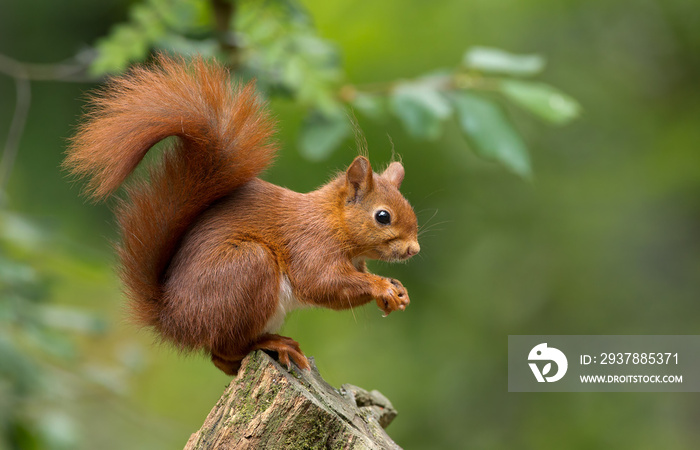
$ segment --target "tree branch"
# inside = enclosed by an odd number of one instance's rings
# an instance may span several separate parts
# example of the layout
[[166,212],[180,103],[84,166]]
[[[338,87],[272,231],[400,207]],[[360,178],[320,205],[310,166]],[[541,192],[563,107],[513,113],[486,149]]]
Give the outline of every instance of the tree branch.
[[486,91],[495,90],[498,86],[498,80],[481,76],[480,74],[472,71],[461,70],[453,74],[445,75],[435,75],[421,79],[405,80],[395,80],[383,82],[377,82],[353,85],[354,84],[345,84],[339,89],[338,96],[342,102],[351,103],[359,94],[380,95],[387,95],[403,83],[428,83],[436,87],[438,91],[449,91],[459,89],[466,89]]
[[244,361],[237,377],[232,381],[206,419],[201,429],[192,435],[184,450],[280,448],[400,449],[383,430],[396,416],[396,412],[389,401],[377,391],[369,392],[351,385],[344,385],[337,391],[323,380],[311,358],[312,371],[302,372],[295,365],[290,372],[283,368],[263,351],[257,351],[250,354]]
[[62,63],[42,64],[20,62],[5,55],[0,54],[0,72],[15,78],[20,78],[28,80],[43,81],[60,81],[83,82],[90,82],[99,81],[95,77],[88,75],[89,61],[79,61],[81,54]]
[[240,49],[238,43],[235,38],[234,30],[232,29],[233,23],[237,9],[236,1],[232,0],[211,0],[212,7],[214,12],[216,35],[217,39],[222,50],[226,55],[228,60],[228,64],[234,71],[240,66]]

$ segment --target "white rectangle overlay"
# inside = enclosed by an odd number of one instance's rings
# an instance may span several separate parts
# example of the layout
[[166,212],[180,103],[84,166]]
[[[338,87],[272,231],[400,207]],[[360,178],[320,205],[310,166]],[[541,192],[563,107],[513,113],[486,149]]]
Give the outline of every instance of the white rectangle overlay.
[[696,335],[510,335],[508,339],[508,391],[513,392],[700,392],[700,336]]

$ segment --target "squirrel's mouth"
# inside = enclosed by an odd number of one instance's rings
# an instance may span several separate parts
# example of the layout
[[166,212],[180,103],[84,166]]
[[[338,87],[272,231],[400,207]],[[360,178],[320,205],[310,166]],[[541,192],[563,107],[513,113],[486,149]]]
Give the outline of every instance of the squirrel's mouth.
[[387,262],[400,262],[405,261],[409,259],[413,256],[413,254],[405,253],[401,253],[395,252],[393,253],[387,257],[381,259]]

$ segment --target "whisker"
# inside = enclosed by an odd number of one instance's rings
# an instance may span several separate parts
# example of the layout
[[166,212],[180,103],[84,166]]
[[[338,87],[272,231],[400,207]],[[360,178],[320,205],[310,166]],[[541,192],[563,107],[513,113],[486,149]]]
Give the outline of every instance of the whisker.
[[436,208],[433,213],[432,216],[427,219],[421,226],[422,227],[423,227],[429,224],[436,216],[439,211],[437,208]]
[[423,198],[423,199],[419,201],[421,202],[436,194],[444,192],[446,192],[446,189],[444,188],[441,189],[437,189],[426,195]]
[[431,223],[432,219],[436,216],[434,214],[427,222],[422,224],[420,227],[421,228],[425,228],[429,226],[434,226],[439,224],[443,224],[449,222],[447,220],[439,222]]
[[442,228],[436,228],[436,227],[452,222],[450,221],[441,221],[443,222],[438,222],[434,223],[429,226],[425,227],[419,229],[418,234],[418,236],[420,236],[427,232],[432,230],[437,231],[441,231],[444,229]]
[[[422,239],[429,238],[427,237],[432,237],[437,235],[436,232],[440,232],[445,230],[440,228],[438,229],[434,229],[428,230],[425,232],[418,234],[418,238],[419,237]],[[430,231],[430,233],[427,232]]]
[[358,322],[355,314],[354,309],[351,303],[349,298],[347,298],[347,301],[349,305],[349,309],[351,310],[352,315],[356,325]]

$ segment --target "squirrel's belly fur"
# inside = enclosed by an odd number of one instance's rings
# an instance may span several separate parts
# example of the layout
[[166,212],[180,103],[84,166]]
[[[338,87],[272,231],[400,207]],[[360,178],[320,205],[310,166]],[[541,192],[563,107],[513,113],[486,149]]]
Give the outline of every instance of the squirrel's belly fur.
[[292,287],[288,278],[285,273],[282,277],[280,284],[277,308],[266,324],[264,330],[267,333],[275,333],[279,331],[284,323],[287,314],[297,309],[309,307],[310,305],[307,303],[302,302],[294,295]]

